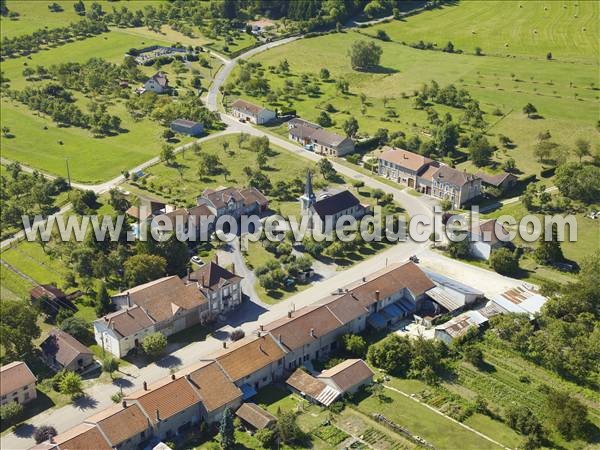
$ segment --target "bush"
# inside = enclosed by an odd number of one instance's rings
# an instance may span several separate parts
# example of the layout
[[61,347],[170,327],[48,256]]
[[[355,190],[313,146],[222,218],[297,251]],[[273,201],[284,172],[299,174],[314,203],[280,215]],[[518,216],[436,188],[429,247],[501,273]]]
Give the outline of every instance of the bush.
[[59,391],[64,394],[75,398],[81,395],[83,391],[82,388],[82,379],[80,375],[74,372],[66,370],[59,384]]
[[519,258],[517,254],[505,248],[500,248],[492,252],[489,263],[492,268],[498,273],[504,275],[513,275],[517,273],[519,269]]
[[167,346],[167,338],[163,333],[159,332],[155,332],[150,334],[145,337],[142,343],[142,347],[144,351],[148,356],[152,357],[156,357],[162,354],[165,350]]
[[463,355],[465,360],[469,362],[475,366],[478,367],[482,366],[484,361],[483,357],[483,353],[480,348],[472,346],[465,348]]
[[233,341],[237,341],[245,337],[245,333],[243,329],[239,328],[234,330],[230,333],[230,339]]
[[23,406],[15,402],[10,402],[1,406],[0,407],[0,421],[2,422],[3,428],[10,426],[18,422],[23,412]]
[[37,444],[44,442],[57,435],[57,431],[53,426],[44,425],[37,428],[34,434],[34,438]]
[[254,436],[259,442],[263,448],[271,448],[274,446],[276,439],[276,435],[270,428],[264,428],[257,431]]

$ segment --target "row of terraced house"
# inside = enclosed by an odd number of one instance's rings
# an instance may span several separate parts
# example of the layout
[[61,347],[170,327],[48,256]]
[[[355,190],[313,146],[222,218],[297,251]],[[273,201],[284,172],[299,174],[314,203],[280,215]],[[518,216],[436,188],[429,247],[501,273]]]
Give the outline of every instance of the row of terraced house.
[[[412,317],[426,297],[426,292],[435,287],[434,282],[416,265],[410,262],[390,266],[331,294],[317,303],[298,310],[289,311],[285,317],[268,324],[260,325],[256,333],[236,342],[223,344],[223,348],[193,365],[153,384],[143,383],[143,389],[125,396],[122,402],[88,419],[74,428],[34,447],[36,450],[137,449],[146,447],[162,440],[172,440],[203,421],[209,423],[217,422],[226,408],[237,409],[244,402],[249,400],[262,388],[274,382],[287,379],[308,361],[328,358],[336,349],[341,336],[348,333],[361,333],[370,325],[375,326],[383,321],[385,326],[404,317]],[[348,384],[356,386],[372,377],[360,362],[348,361],[335,371],[354,371],[360,374],[356,383]],[[322,377],[327,382],[328,373]]]

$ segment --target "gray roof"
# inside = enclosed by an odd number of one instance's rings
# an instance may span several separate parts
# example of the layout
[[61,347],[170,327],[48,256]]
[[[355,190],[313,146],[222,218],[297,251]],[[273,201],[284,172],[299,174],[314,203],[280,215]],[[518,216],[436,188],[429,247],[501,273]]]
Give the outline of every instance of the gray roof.
[[359,200],[348,190],[344,190],[338,193],[320,200],[314,203],[313,207],[316,213],[322,218],[337,214],[349,208],[360,204]]
[[479,178],[478,177],[465,171],[458,170],[445,165],[443,165],[434,173],[433,177],[436,181],[440,181],[445,183],[449,183],[458,186],[462,186]]

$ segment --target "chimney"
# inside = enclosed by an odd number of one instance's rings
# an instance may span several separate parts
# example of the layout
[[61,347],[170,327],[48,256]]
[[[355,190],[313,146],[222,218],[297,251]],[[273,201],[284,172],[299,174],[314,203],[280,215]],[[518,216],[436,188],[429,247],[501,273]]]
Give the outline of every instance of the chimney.
[[160,422],[161,418],[160,420],[160,414],[158,409],[156,409],[156,418],[157,422]]
[[171,380],[175,380],[176,379],[176,375],[174,374],[175,373],[171,374]]
[[364,282],[366,282],[366,277],[363,277],[362,280]]
[[109,321],[108,317],[105,316],[104,319],[107,323]]
[[289,318],[293,317],[292,316],[292,311],[288,311],[287,316]]
[[235,276],[235,263],[232,263],[231,266],[231,271]]
[[189,381],[191,381],[191,376],[189,373],[185,375],[185,378]]
[[259,330],[257,333],[257,337],[259,337],[260,339],[261,335],[261,331]]
[[381,291],[377,290],[375,292],[375,297],[377,302],[381,301],[380,300],[380,292]]
[[127,404],[126,400],[123,400],[122,402],[122,406],[123,408],[127,408]]
[[264,325],[261,324],[259,327],[260,329],[260,331],[264,331]]
[[314,338],[316,338],[314,328],[311,328],[310,331],[310,336]]
[[147,383],[145,380],[143,383],[143,387],[144,391],[147,391],[148,389]]
[[127,303],[128,307],[131,307],[131,301],[129,292],[128,291],[126,295],[127,297]]
[[218,264],[218,254],[215,254],[214,256],[214,260],[215,264],[219,265]]
[[278,334],[278,341],[281,345],[282,341],[282,335],[280,334]]
[[227,348],[227,344],[226,341],[222,341],[224,342],[222,344],[223,348]]

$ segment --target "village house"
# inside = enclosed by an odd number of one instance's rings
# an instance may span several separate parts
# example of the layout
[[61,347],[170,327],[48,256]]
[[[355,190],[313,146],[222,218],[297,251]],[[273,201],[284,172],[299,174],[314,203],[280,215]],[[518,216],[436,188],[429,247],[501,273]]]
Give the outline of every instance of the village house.
[[469,231],[469,236],[471,255],[476,258],[481,259],[488,260],[494,250],[511,244],[508,238],[508,231],[495,219],[491,219],[480,223],[476,229]]
[[15,402],[19,404],[25,404],[37,398],[36,383],[36,378],[29,368],[26,363],[20,361],[16,361],[0,367],[0,405],[4,405],[10,402]]
[[170,91],[169,82],[166,73],[159,71],[151,77],[144,83],[143,90],[145,92],[153,92],[157,94],[162,94]]
[[223,187],[216,189],[207,189],[203,191],[202,195],[197,198],[197,206],[206,206],[216,218],[226,215],[232,216],[236,219],[243,215],[260,215],[268,209],[268,199],[257,189],[253,187],[245,188]]
[[209,262],[200,268],[188,274],[184,281],[188,284],[195,284],[199,290],[208,301],[208,311],[214,314],[224,314],[236,308],[241,305],[243,298],[243,294],[241,284],[243,278],[235,274],[235,265],[232,264],[231,272],[219,265],[217,260]]
[[348,137],[342,136],[326,130],[318,125],[299,118],[294,118],[287,122],[288,128],[289,139],[299,143],[304,146],[309,146],[315,153],[327,156],[339,157],[354,152],[355,148],[354,142]]
[[360,202],[349,190],[343,190],[336,193],[323,192],[317,197],[313,191],[312,182],[312,173],[308,170],[304,193],[300,198],[301,215],[309,217],[308,229],[319,230],[322,234],[327,234],[335,230],[337,220],[344,216],[351,216],[358,220],[369,212],[369,207],[360,203]]
[[95,340],[104,350],[120,358],[128,354],[131,350],[139,348],[145,336],[155,332],[154,320],[145,312],[147,311],[136,305],[131,307],[123,308],[94,321],[93,323]]
[[323,381],[314,377],[302,368],[298,368],[286,379],[286,384],[291,391],[314,403],[321,404],[324,406],[329,406],[343,394],[340,391],[330,386]]
[[204,132],[204,128],[203,124],[189,120],[180,118],[175,120],[170,124],[170,128],[173,132],[187,135],[196,137],[202,135]]
[[259,125],[268,123],[276,118],[276,112],[260,106],[251,103],[241,99],[236,99],[231,105],[231,114],[235,117],[241,120],[250,122]]
[[387,147],[383,153],[378,157],[378,171],[380,175],[412,188],[420,192],[437,198],[450,200],[454,208],[459,208],[466,203],[481,195],[481,179],[477,176],[447,166],[424,156],[404,150]]
[[432,196],[438,198],[445,200],[450,200],[454,208],[458,208],[477,197],[481,194],[481,179],[464,171],[459,170],[443,165],[433,174]]
[[453,314],[457,314],[484,297],[483,292],[455,280],[434,272],[427,272],[427,276],[435,283],[436,286],[426,291],[426,295],[435,303],[433,311],[424,311],[421,309],[422,312],[430,312],[434,315],[444,312],[448,312]]
[[94,356],[92,351],[69,334],[56,328],[51,330],[48,337],[44,340],[40,346],[42,353],[42,357],[49,367],[56,371],[65,369],[77,372],[81,372],[90,367],[94,362]]

